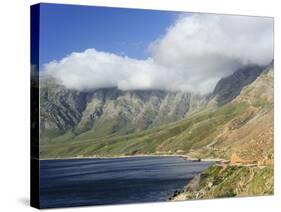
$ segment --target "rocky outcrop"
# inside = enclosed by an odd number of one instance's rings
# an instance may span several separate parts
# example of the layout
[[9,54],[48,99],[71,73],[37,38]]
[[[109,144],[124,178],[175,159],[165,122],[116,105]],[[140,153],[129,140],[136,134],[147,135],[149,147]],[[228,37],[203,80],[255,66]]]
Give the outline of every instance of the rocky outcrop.
[[240,157],[234,152],[231,156],[230,159],[230,163],[231,165],[242,164],[252,164],[257,162],[253,160],[247,160],[243,159]]
[[49,78],[40,79],[40,129],[43,134],[44,131],[51,130],[64,131],[78,124],[82,116],[82,113],[86,106],[86,94],[78,91],[68,89],[63,86],[59,85],[54,79],[47,77]]
[[227,77],[220,80],[217,84],[211,96],[213,98],[214,98],[218,105],[222,105],[228,102],[229,102],[239,95],[242,89],[247,85],[248,85],[257,79],[258,76],[264,71],[265,67],[262,66],[252,65],[251,66],[247,66],[240,69],[235,72],[231,75]]

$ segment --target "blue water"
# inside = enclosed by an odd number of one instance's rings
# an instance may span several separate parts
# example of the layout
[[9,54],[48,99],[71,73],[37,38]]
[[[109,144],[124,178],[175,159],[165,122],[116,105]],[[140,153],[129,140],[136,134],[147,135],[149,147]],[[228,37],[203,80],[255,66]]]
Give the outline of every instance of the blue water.
[[40,202],[41,208],[66,207],[76,206],[114,204],[133,203],[150,202],[165,201],[177,190],[183,188],[192,177],[208,167],[211,164],[207,162],[193,162],[185,160],[179,157],[136,157],[132,158],[91,159],[48,160],[44,160],[40,161]]

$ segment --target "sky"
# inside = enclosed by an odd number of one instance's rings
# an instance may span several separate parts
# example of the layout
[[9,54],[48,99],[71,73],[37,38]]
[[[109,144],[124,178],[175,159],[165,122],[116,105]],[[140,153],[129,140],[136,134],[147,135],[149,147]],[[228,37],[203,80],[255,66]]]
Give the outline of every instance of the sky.
[[258,65],[265,66],[273,60],[273,18],[261,17],[196,13],[180,13],[159,11],[77,6],[55,5],[42,4],[40,16],[40,66],[42,73],[50,75],[63,85],[71,89],[82,90],[88,90],[111,87],[116,87],[122,90],[143,90],[152,89],[189,92],[204,94],[212,92],[217,82],[222,78],[234,73],[237,69],[249,65]]
[[85,49],[94,48],[100,51],[104,51],[139,59],[143,59],[148,57],[147,47],[151,41],[156,39],[161,35],[165,33],[166,28],[174,22],[178,13],[174,12],[168,12],[147,10],[118,8],[85,6],[54,4],[41,4],[40,11],[40,65],[44,64],[51,61],[60,59],[74,52],[84,51]]

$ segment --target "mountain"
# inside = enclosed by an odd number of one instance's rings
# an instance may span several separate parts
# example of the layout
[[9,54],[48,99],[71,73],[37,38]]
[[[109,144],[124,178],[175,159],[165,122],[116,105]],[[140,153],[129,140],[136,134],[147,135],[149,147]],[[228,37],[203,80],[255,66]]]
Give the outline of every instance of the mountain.
[[72,128],[78,124],[82,116],[83,111],[86,107],[87,95],[78,91],[70,90],[59,84],[51,77],[47,77],[43,78],[40,78],[40,136],[42,140],[57,136],[67,130]]
[[58,136],[67,133],[78,135],[87,131],[93,137],[97,137],[112,134],[127,134],[155,127],[182,119],[203,108],[208,104],[213,103],[220,106],[232,100],[239,94],[243,87],[254,81],[261,73],[264,68],[260,66],[247,66],[238,70],[232,75],[222,79],[218,82],[213,92],[208,95],[197,95],[186,92],[173,92],[157,90],[143,90],[123,91],[116,88],[106,88],[88,91],[79,91],[66,88],[50,76],[44,76],[40,78],[40,130],[42,142],[49,141]]
[[218,105],[222,105],[232,100],[237,96],[239,95],[244,86],[245,86],[251,83],[262,73],[265,68],[264,66],[252,65],[248,65],[244,67],[239,69],[231,75],[220,80],[217,84],[211,96],[213,98],[214,98]]
[[[230,91],[231,100],[222,105],[211,105],[207,102],[206,97],[200,97],[185,93],[175,93],[160,91],[122,91],[115,89],[102,89],[86,93],[74,91],[67,95],[71,99],[78,98],[86,106],[78,107],[75,103],[71,108],[80,112],[76,122],[69,122],[76,123],[73,128],[68,128],[64,132],[41,145],[41,157],[70,157],[111,156],[145,154],[187,154],[193,157],[206,158],[222,158],[229,159],[234,152],[244,159],[263,161],[271,159],[273,154],[273,69],[272,64],[261,71],[254,81],[248,79],[249,84],[241,83],[237,87],[242,90],[236,96]],[[60,95],[64,94],[64,89],[49,94],[55,99],[52,104],[59,102],[63,105],[63,99]],[[222,87],[229,88],[228,84],[219,82],[221,88],[214,91],[227,90]],[[212,96],[218,96],[219,92],[214,92]],[[239,74],[234,73],[233,77],[241,74],[239,69]],[[253,76],[252,73],[246,76]]]
[[202,199],[224,197],[235,197],[266,195],[272,195],[274,192],[274,139],[274,101],[273,94],[274,80],[273,65],[269,65],[253,83],[243,88],[240,94],[229,104],[244,104],[248,105],[246,110],[236,116],[224,125],[221,128],[211,143],[199,149],[193,151],[193,156],[198,157],[217,157],[230,159],[230,165],[212,165],[202,173],[193,178],[182,190],[175,193],[170,199],[175,200]]
[[273,155],[273,130],[274,110],[273,86],[274,88],[273,79],[273,66],[269,65],[256,80],[249,85],[244,87],[236,98],[232,100],[229,104],[241,105],[242,103],[247,108],[233,119],[224,125],[213,141],[204,148],[199,151],[202,156],[207,157],[205,156],[217,155],[218,157],[229,158],[234,153],[247,160],[260,161],[272,159]]
[[40,114],[41,115],[40,124],[41,136],[43,141],[47,141],[69,131],[77,135],[86,132],[90,133],[94,137],[102,136],[112,134],[127,134],[143,130],[181,119],[205,104],[206,100],[205,96],[194,95],[186,92],[172,92],[157,90],[145,90],[123,91],[116,88],[107,88],[90,91],[83,91],[71,90],[61,85],[53,79],[49,77],[41,78],[40,91],[40,103],[41,107]]
[[235,197],[266,195],[272,195],[274,192],[274,156],[273,152],[274,138],[274,101],[273,94],[274,82],[273,63],[271,63],[261,74],[258,78],[249,85],[244,87],[238,96],[233,100],[231,104],[243,104],[248,105],[246,110],[236,116],[224,125],[216,135],[212,142],[200,149],[194,150],[194,155],[198,157],[222,157],[226,159],[230,159],[230,164],[213,165],[203,172],[195,177],[181,190],[176,192],[169,200],[202,199],[224,197]]

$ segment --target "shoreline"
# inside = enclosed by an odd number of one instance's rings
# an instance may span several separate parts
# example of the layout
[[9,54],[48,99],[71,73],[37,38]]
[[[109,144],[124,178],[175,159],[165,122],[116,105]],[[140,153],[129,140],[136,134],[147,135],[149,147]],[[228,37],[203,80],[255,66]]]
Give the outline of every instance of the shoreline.
[[37,159],[41,161],[48,160],[70,160],[89,159],[112,159],[131,158],[152,157],[179,157],[185,159],[183,160],[188,160],[196,162],[219,162],[224,160],[225,159],[217,158],[197,158],[191,157],[185,154],[186,155],[180,154],[142,154],[138,155],[129,155],[111,156],[100,156],[82,157],[78,157],[80,156],[74,157],[55,158],[39,158]]

